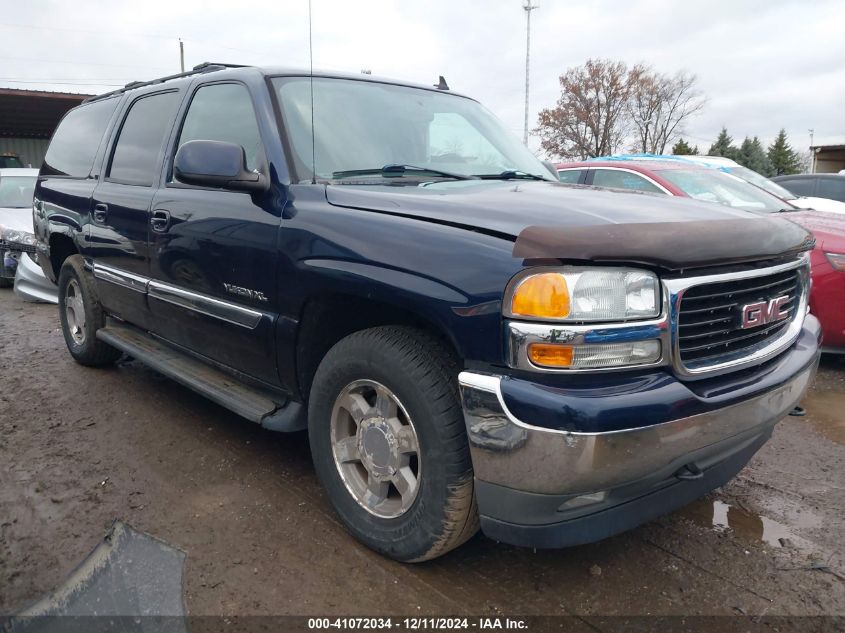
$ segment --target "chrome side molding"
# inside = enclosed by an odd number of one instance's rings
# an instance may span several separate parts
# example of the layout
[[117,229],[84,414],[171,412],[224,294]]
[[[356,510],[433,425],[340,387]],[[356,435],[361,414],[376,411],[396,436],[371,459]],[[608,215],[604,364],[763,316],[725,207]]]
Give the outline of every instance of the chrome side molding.
[[259,324],[264,313],[203,294],[190,291],[116,268],[94,262],[92,268],[94,277],[99,280],[115,284],[146,295],[151,298],[165,302],[230,323],[250,329],[255,329]]
[[95,278],[128,288],[128,289],[143,293],[147,293],[147,286],[149,282],[149,278],[143,277],[130,272],[108,266],[95,262],[93,265],[93,273]]
[[185,290],[174,286],[156,281],[150,281],[148,285],[148,296],[181,307],[250,329],[255,329],[258,325],[262,316],[261,312],[240,306],[204,295]]

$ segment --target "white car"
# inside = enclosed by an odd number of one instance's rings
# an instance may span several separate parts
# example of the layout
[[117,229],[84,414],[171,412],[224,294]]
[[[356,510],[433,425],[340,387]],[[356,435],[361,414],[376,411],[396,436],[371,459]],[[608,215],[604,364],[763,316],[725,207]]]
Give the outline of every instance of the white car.
[[47,279],[34,259],[35,247],[35,238],[33,232],[32,210],[33,196],[38,170],[29,168],[0,168],[0,259],[0,287],[8,287],[14,285],[15,293],[25,300],[58,303],[57,287]]
[[754,171],[739,164],[729,158],[713,156],[685,155],[681,156],[661,157],[688,161],[718,169],[731,174],[759,187],[801,209],[813,209],[819,211],[845,214],[845,203],[827,198],[811,197],[797,197],[784,187]]

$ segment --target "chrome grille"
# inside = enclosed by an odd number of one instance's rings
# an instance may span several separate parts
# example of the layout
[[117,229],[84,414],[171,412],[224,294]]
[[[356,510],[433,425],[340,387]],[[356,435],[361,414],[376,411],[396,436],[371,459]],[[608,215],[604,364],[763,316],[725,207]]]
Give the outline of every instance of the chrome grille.
[[[798,270],[792,269],[761,276],[696,285],[686,290],[682,295],[678,315],[677,348],[680,360],[685,365],[699,365],[718,360],[726,355],[757,347],[784,334],[795,318],[801,302],[801,276]],[[775,322],[745,329],[741,327],[743,306],[756,302],[767,301],[785,295],[790,298],[784,306],[788,311],[788,317]]]

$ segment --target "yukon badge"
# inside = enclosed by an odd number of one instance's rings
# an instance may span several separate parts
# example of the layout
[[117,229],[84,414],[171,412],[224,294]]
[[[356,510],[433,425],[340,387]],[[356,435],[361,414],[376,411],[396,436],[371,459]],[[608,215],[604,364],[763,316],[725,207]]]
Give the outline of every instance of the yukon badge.
[[267,297],[262,292],[226,283],[222,283],[226,291],[232,294],[249,298],[257,301],[266,302],[268,301]]
[[741,329],[747,329],[782,320],[789,316],[789,310],[786,306],[790,299],[789,295],[784,295],[773,299],[749,304],[742,306]]

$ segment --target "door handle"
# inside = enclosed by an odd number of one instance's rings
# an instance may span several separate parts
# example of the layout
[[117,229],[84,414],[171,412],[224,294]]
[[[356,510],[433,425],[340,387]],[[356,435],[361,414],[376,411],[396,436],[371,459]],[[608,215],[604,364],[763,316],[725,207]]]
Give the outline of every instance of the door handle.
[[104,223],[107,221],[108,209],[108,205],[101,203],[94,204],[93,220],[99,223]]
[[169,229],[171,218],[169,211],[160,209],[154,211],[151,218],[150,223],[153,231],[162,233],[167,231]]

